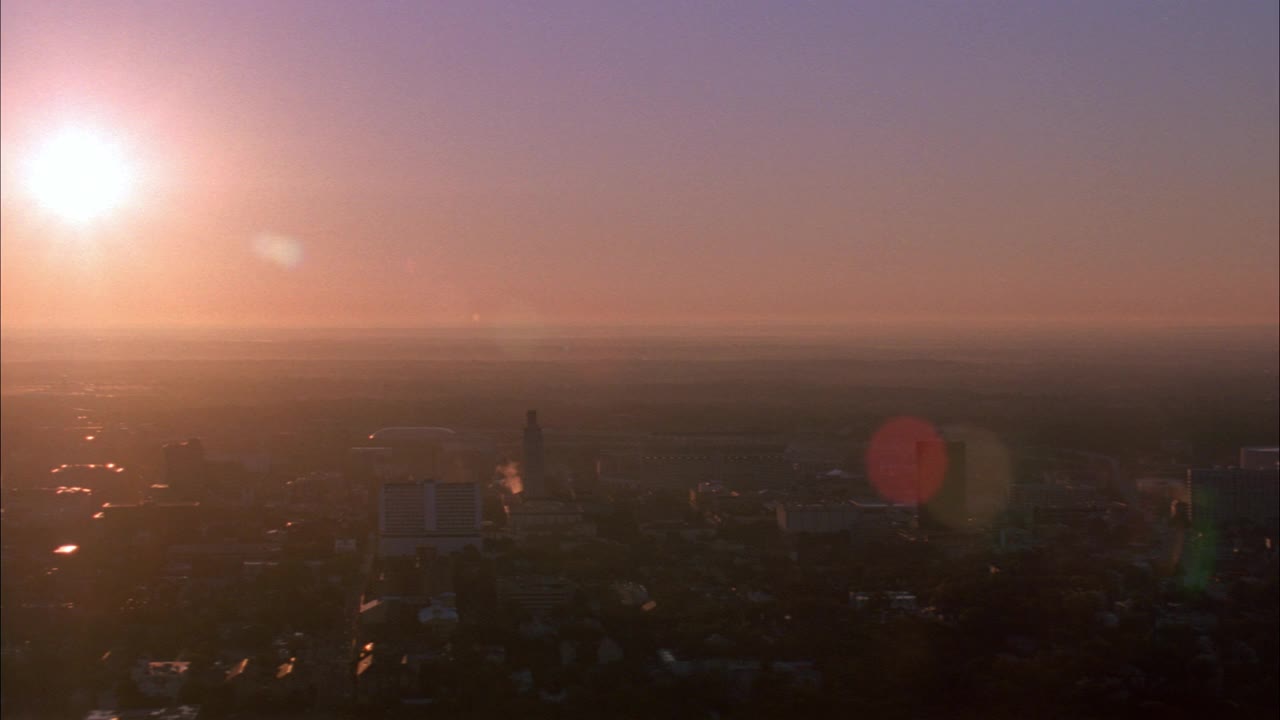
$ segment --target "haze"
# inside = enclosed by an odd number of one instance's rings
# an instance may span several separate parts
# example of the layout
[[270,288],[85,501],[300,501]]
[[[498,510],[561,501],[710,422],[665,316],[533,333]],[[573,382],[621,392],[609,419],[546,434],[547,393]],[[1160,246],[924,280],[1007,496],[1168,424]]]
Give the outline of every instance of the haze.
[[[1274,325],[1277,314],[1277,7],[1275,3],[819,3],[800,6],[747,3],[203,3],[58,3],[5,0],[2,17],[3,227],[2,321],[5,327],[328,326],[903,322],[1037,322]],[[101,127],[123,139],[139,166],[141,187],[126,207],[88,228],[69,227],[39,212],[21,188],[22,161],[45,133],[66,124]]]

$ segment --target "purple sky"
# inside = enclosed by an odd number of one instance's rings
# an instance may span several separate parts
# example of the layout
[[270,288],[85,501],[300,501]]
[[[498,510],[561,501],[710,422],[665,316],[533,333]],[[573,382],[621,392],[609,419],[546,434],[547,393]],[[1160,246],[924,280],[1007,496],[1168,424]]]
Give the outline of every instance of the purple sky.
[[[3,196],[0,308],[4,325],[390,325],[504,323],[924,320],[1275,323],[1278,311],[1278,5],[1273,2],[845,2],[821,3],[36,2],[5,0],[0,21]],[[122,138],[138,165],[143,186],[126,205],[89,227],[73,229],[41,212],[24,194],[22,162],[49,132],[66,125],[89,125]]]

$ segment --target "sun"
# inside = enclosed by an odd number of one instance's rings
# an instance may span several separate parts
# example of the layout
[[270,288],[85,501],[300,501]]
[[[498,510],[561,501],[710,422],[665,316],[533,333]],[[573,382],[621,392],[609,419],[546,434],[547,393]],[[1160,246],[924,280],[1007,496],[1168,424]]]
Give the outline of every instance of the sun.
[[30,165],[29,188],[35,200],[49,211],[67,221],[78,224],[88,223],[101,217],[120,205],[129,195],[135,183],[134,170],[120,142],[100,132],[85,128],[69,128],[61,131],[46,140],[33,157]]

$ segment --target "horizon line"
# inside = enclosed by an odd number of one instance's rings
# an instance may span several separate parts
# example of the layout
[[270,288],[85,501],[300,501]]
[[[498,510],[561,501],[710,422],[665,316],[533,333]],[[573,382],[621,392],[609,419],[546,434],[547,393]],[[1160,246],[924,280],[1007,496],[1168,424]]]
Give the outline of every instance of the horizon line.
[[663,321],[594,321],[568,320],[552,322],[522,321],[495,322],[377,323],[271,323],[249,324],[221,323],[152,323],[78,324],[0,323],[0,335],[45,335],[75,333],[256,332],[369,332],[400,333],[443,331],[471,331],[476,332],[521,331],[612,330],[630,332],[652,330],[722,330],[727,331],[762,330],[841,331],[874,329],[883,330],[932,328],[958,330],[973,328],[1034,330],[1060,328],[1087,329],[1201,330],[1214,329],[1251,330],[1280,330],[1280,317],[1270,320],[1228,320],[1200,318],[1181,320],[1129,317],[1105,319],[1069,316],[1048,318],[979,317],[969,318],[898,318],[839,320],[794,320],[760,319]]

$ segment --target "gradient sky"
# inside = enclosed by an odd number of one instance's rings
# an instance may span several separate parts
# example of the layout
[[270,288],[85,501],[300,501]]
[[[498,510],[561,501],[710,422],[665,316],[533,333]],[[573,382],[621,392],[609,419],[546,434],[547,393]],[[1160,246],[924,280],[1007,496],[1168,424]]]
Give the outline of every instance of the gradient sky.
[[[57,2],[4,0],[0,21],[0,122],[3,162],[0,322],[6,327],[102,325],[415,325],[475,323],[827,322],[921,320],[1276,323],[1278,305],[1278,15],[1276,2],[631,2]],[[142,191],[116,213],[80,230],[48,216],[24,193],[23,162],[43,136],[66,125],[88,125],[119,135],[140,167]]]

